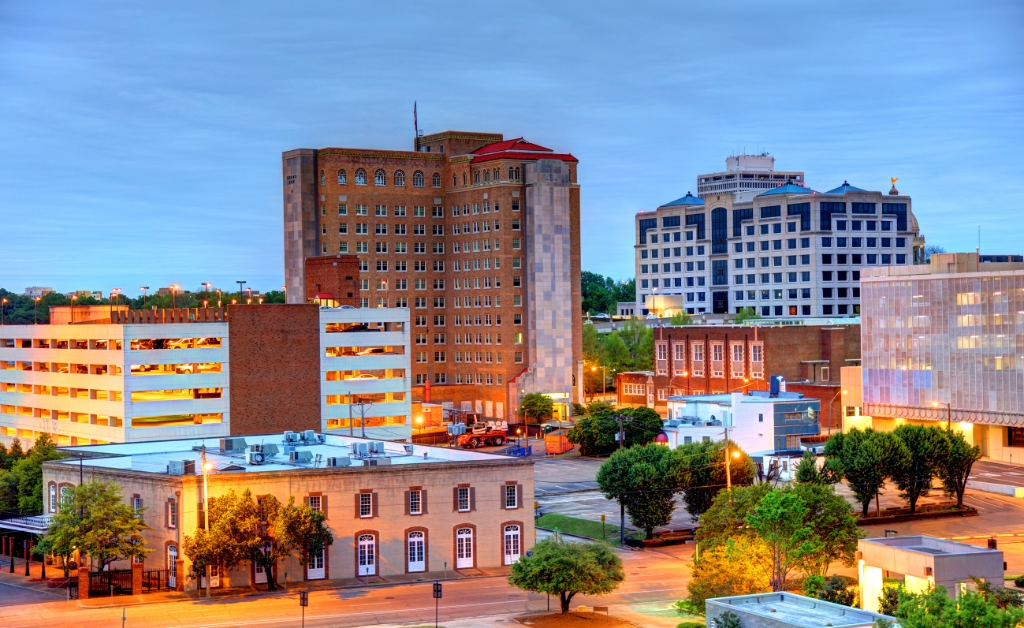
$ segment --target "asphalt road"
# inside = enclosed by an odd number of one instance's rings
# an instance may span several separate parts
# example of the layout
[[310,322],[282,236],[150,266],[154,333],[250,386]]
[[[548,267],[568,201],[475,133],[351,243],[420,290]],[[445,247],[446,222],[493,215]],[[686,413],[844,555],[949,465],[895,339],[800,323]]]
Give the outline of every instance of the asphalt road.
[[975,463],[972,468],[971,479],[983,482],[1013,486],[1024,487],[1024,466],[1002,463],[984,461],[980,461]]
[[[193,628],[227,628],[235,626],[293,626],[299,623],[300,611],[296,591],[240,597],[224,597],[128,606],[126,626],[133,628],[158,628],[186,626]],[[646,626],[673,626],[680,621],[670,609],[672,602],[685,596],[689,551],[684,548],[675,552],[621,552],[628,578],[615,594],[598,598],[577,597],[572,604],[611,606],[613,614],[634,619],[638,624]],[[415,622],[425,624],[435,620],[431,583],[423,583],[379,588],[311,591],[305,621],[308,627],[346,627]],[[444,583],[444,596],[439,605],[440,620],[507,614],[524,614],[546,611],[547,597],[514,589],[502,578],[482,578]],[[0,620],[5,628],[48,626],[74,626],[78,628],[107,628],[120,624],[121,608],[83,608],[76,602],[42,602],[29,602],[0,608]]]

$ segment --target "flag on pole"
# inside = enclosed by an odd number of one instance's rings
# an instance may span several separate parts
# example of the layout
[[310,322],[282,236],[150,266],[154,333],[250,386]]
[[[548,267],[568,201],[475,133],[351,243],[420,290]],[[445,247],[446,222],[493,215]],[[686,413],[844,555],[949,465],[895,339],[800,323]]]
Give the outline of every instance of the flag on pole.
[[417,109],[417,104],[415,100],[414,102],[414,131],[416,136],[418,137],[418,130]]

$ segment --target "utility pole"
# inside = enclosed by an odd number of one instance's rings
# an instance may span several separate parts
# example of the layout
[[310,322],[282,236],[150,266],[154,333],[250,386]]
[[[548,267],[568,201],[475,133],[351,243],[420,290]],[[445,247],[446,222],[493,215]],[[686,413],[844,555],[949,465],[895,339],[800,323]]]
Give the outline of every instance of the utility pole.
[[[359,406],[360,413],[361,417],[361,437],[366,439],[365,428],[365,412],[367,408],[372,407],[373,403],[360,401],[350,405],[355,405]],[[351,421],[351,411],[350,413],[350,423]]]
[[235,282],[239,284],[239,304],[243,303],[242,302],[243,296],[243,287],[246,282],[247,281],[241,280],[241,281],[237,281]]
[[729,504],[731,502],[731,470],[730,461],[731,455],[729,449],[729,442],[728,427],[727,424],[724,428],[725,442],[725,461],[726,481]]
[[[203,496],[204,518],[204,530],[209,534],[209,517],[208,488],[207,477],[210,466],[207,462],[205,443],[203,443],[201,451],[203,481]],[[211,570],[211,565],[207,564],[205,571],[205,594],[208,599],[210,596]]]

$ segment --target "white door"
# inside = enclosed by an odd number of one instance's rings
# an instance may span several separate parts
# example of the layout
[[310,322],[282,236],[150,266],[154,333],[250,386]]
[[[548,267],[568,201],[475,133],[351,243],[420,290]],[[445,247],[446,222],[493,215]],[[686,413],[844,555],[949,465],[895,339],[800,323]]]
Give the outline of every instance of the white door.
[[408,570],[410,573],[415,572],[421,572],[425,571],[425,546],[424,533],[420,531],[413,531],[408,534]]
[[172,589],[176,588],[176,562],[178,554],[176,545],[167,545],[167,552],[168,574],[167,579],[168,587]]
[[325,579],[325,558],[326,548],[324,548],[320,554],[311,556],[307,570],[307,579],[312,580],[321,579]]
[[361,535],[358,539],[358,575],[361,576],[375,575],[375,539],[373,535]]
[[473,568],[473,531],[469,528],[462,528],[457,530],[456,536],[457,548],[457,555],[456,568]]
[[[267,575],[264,569],[261,565],[257,564],[255,567],[255,573],[254,582],[257,584],[267,584]],[[271,547],[268,542],[264,547],[264,555],[270,551]]]
[[517,561],[520,557],[521,551],[521,540],[520,527],[517,525],[507,525],[504,529],[504,565],[510,565]]

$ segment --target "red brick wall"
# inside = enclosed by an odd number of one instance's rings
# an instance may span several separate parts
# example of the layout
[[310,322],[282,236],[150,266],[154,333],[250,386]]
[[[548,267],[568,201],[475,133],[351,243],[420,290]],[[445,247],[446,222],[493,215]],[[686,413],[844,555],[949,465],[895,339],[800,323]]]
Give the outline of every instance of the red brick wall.
[[842,414],[841,395],[837,395],[842,388],[837,380],[833,385],[791,384],[787,383],[787,392],[794,392],[803,393],[806,398],[816,398],[820,400],[821,413],[818,418],[823,433],[827,432],[829,425],[834,431],[842,427]]
[[296,304],[292,305],[230,306],[229,311],[229,381],[231,435],[239,435],[321,429],[320,401],[319,310],[317,305]]
[[339,304],[358,307],[360,294],[359,281],[359,258],[355,255],[339,255],[333,255],[305,258],[305,297],[307,301],[315,297],[316,293],[330,293]]

